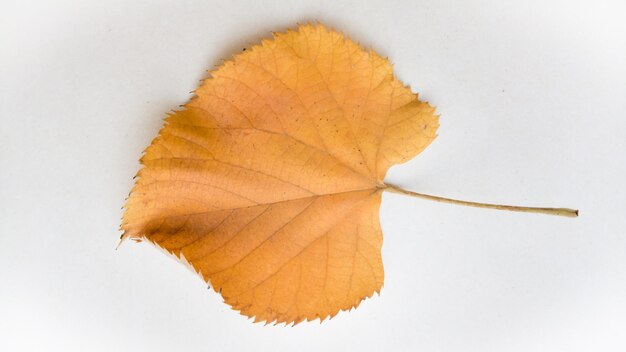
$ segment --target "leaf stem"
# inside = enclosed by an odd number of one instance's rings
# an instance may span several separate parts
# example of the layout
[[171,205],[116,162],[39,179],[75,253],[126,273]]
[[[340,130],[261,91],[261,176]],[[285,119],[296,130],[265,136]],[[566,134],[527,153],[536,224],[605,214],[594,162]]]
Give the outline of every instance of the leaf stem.
[[406,195],[413,197],[431,200],[432,201],[473,207],[512,211],[517,212],[521,212],[534,213],[567,217],[578,217],[578,210],[566,208],[527,207],[523,206],[517,206],[493,204],[474,202],[460,200],[436,196],[418,193],[406,190],[391,184],[387,184],[380,188],[382,188],[387,191],[394,193]]

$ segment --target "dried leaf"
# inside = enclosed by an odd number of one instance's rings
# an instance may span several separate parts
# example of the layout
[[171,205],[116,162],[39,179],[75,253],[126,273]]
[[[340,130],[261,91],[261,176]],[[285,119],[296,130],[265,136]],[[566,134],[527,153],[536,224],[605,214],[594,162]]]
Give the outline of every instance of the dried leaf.
[[394,77],[390,63],[372,51],[367,51],[341,34],[320,25],[306,24],[285,33],[279,33],[235,57],[212,72],[197,90],[196,95],[183,109],[168,116],[164,127],[146,150],[136,184],[127,202],[122,227],[125,238],[152,242],[191,266],[235,309],[257,321],[295,323],[305,320],[324,319],[358,306],[361,301],[381,289],[384,277],[381,256],[382,235],[378,215],[385,175],[389,167],[413,158],[433,141],[439,123],[433,109]]

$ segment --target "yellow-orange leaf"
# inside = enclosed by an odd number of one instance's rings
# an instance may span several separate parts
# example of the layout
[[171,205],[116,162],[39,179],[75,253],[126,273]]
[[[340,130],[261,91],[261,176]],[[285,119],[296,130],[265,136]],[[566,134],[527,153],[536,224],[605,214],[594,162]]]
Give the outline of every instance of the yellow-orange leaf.
[[323,319],[354,307],[383,286],[383,269],[381,255],[382,235],[378,215],[385,174],[390,166],[410,160],[432,142],[439,123],[433,108],[425,103],[394,77],[390,63],[372,51],[367,51],[341,34],[320,25],[302,25],[295,31],[277,34],[237,56],[212,72],[197,90],[196,95],[183,109],[168,116],[164,127],[145,152],[138,180],[127,202],[122,227],[125,238],[150,241],[188,263],[234,308],[258,321],[296,323],[305,320]]

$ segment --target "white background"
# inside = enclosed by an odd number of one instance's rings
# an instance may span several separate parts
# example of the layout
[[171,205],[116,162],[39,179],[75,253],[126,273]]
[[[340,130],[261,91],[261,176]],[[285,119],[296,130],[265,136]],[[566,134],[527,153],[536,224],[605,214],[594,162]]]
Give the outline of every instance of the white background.
[[[282,351],[626,351],[626,21],[623,1],[306,1],[40,1],[4,0],[0,8],[0,351]],[[397,76],[437,107],[442,116],[438,139],[419,157],[390,171],[387,180],[419,192],[486,202],[581,208],[581,217],[573,219],[465,208],[386,194],[381,208],[386,278],[382,294],[331,320],[289,327],[254,324],[229,309],[213,291],[181,265],[148,245],[129,242],[116,251],[122,206],[139,166],[138,157],[156,134],[167,111],[185,103],[207,69],[273,32],[318,19],[392,59]]]

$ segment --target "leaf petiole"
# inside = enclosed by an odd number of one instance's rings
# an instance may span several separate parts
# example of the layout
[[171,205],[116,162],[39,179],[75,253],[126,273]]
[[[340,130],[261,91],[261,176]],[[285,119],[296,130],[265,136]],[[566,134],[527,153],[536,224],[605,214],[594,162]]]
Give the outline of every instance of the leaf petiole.
[[386,191],[418,198],[427,199],[432,201],[473,207],[512,211],[517,212],[521,212],[534,213],[567,217],[578,217],[578,210],[567,208],[557,208],[535,207],[515,206],[483,203],[466,201],[442,197],[418,193],[406,190],[391,184],[386,184],[380,187]]

